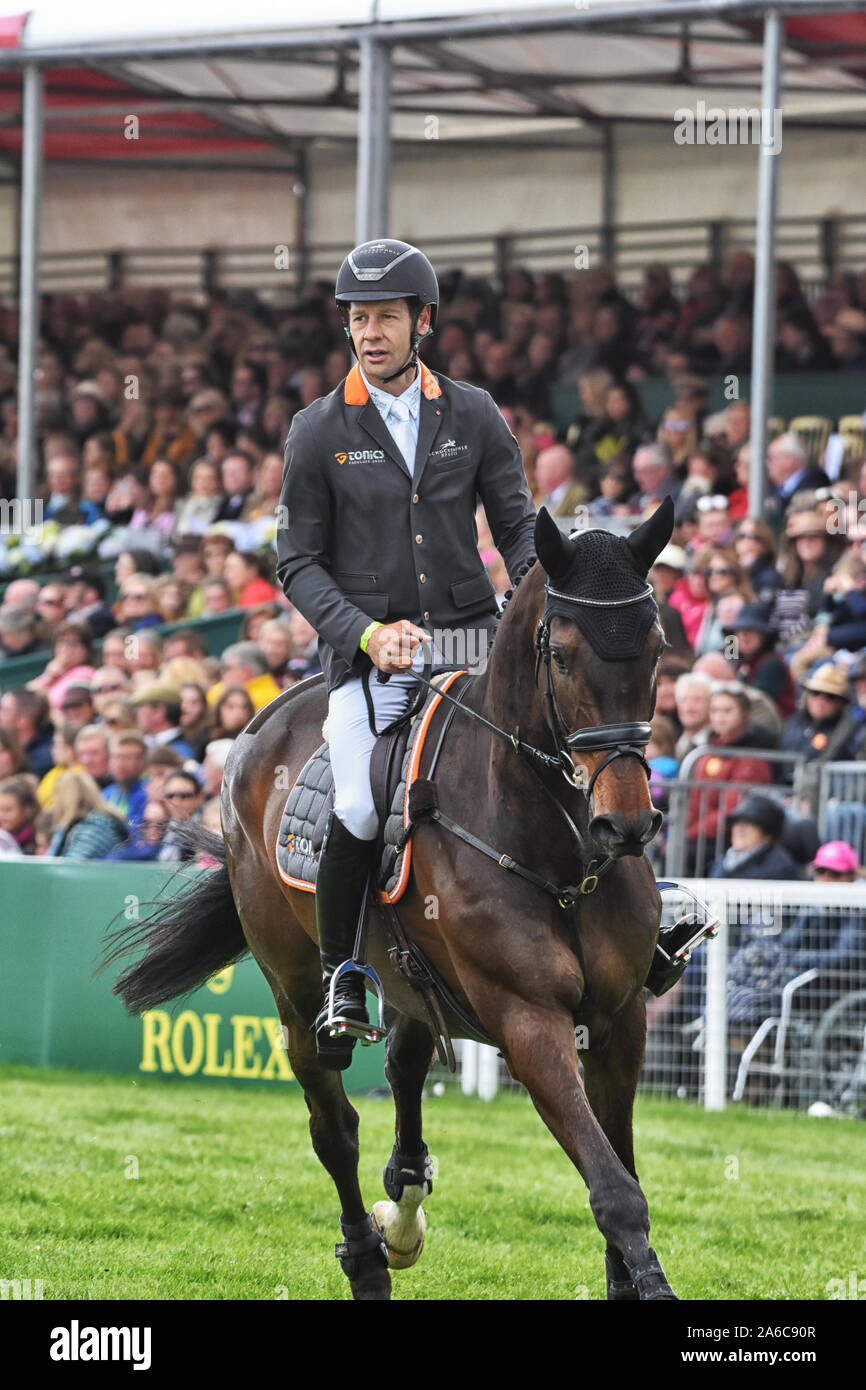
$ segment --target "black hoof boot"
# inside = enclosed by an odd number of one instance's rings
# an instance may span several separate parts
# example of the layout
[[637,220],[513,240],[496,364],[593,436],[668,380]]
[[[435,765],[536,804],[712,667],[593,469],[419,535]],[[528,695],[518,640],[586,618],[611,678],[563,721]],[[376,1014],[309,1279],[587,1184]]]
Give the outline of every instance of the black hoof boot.
[[607,1247],[605,1254],[607,1297],[607,1301],[639,1301],[639,1295],[626,1265],[618,1251],[611,1247]]
[[648,1257],[641,1265],[630,1268],[629,1273],[637,1293],[639,1301],[678,1301],[677,1296],[669,1284],[654,1249],[649,1248]]
[[374,1227],[371,1216],[367,1214],[361,1222],[353,1224],[345,1223],[341,1215],[340,1222],[344,1240],[335,1246],[335,1254],[350,1283],[353,1298],[358,1301],[381,1301],[390,1299],[391,1283],[388,1268],[388,1255],[386,1242],[380,1232]]

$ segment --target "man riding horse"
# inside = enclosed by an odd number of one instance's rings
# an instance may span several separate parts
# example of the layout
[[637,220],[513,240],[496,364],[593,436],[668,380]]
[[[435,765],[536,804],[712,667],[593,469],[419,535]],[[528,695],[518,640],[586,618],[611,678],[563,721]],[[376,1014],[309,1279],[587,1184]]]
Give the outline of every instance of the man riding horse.
[[[277,574],[289,599],[316,629],[328,693],[328,732],[335,796],[318,867],[316,913],[326,1002],[315,1023],[319,1060],[337,1070],[350,1065],[354,1036],[331,1034],[333,1024],[367,1024],[364,976],[351,970],[338,975],[329,1026],[328,992],[334,972],[350,957],[379,829],[369,775],[375,732],[405,712],[418,686],[410,671],[431,644],[438,660],[469,665],[466,653],[484,657],[496,623],[496,595],[478,554],[475,512],[479,498],[512,581],[532,555],[535,512],[517,443],[487,391],[431,373],[418,359],[419,343],[434,331],[439,301],[438,282],[429,260],[415,247],[386,238],[356,247],[341,265],[334,292],[356,363],[338,389],[296,414],[287,441],[277,546]],[[440,635],[447,632],[454,643],[449,651]],[[370,681],[373,666],[383,677]]]

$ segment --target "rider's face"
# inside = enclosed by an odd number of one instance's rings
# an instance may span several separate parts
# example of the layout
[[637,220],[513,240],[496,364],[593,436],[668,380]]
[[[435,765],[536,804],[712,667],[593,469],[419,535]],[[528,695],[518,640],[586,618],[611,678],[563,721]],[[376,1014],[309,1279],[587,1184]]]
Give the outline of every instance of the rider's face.
[[[380,381],[396,372],[410,358],[412,318],[407,302],[402,299],[351,304],[349,315],[349,328],[359,361],[364,371],[371,380]],[[419,317],[418,328],[423,337],[429,323],[429,307],[425,307]]]

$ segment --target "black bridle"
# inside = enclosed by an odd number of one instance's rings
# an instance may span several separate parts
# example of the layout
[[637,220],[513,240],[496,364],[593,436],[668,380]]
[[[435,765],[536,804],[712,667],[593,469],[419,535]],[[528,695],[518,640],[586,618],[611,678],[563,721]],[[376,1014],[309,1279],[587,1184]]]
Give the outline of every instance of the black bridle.
[[[591,796],[596,781],[602,770],[620,756],[635,756],[640,762],[649,778],[651,770],[643,752],[652,735],[651,725],[643,720],[592,726],[570,733],[558,705],[552,674],[550,639],[550,598],[562,603],[609,609],[623,608],[654,597],[650,584],[639,594],[625,599],[591,599],[562,592],[552,588],[548,581],[545,586],[546,603],[542,617],[537,625],[535,644],[536,650],[535,677],[537,685],[540,664],[544,663],[546,671],[546,688],[544,698],[548,713],[548,722],[556,746],[558,763],[567,782],[585,792],[587,799]],[[608,751],[588,779],[580,775],[572,757],[572,753],[591,753]]]

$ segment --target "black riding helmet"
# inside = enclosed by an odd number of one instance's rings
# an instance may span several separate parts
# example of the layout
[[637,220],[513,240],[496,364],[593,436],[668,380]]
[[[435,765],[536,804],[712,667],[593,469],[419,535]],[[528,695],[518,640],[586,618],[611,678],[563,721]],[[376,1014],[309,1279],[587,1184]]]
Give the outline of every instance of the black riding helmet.
[[410,244],[394,239],[380,239],[363,243],[352,251],[342,263],[335,285],[335,300],[342,313],[345,332],[353,352],[355,351],[347,319],[349,305],[353,302],[372,302],[390,299],[406,299],[412,312],[411,353],[409,360],[396,372],[383,380],[392,381],[417,364],[420,339],[417,329],[418,318],[424,306],[431,305],[431,318],[427,337],[434,331],[439,301],[439,287],[432,265],[423,253]]

